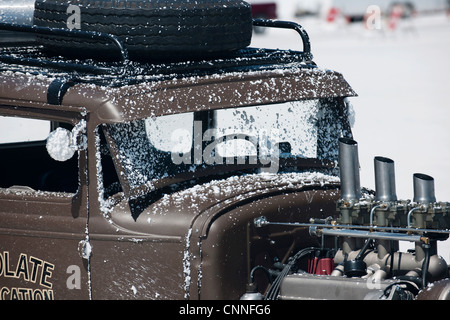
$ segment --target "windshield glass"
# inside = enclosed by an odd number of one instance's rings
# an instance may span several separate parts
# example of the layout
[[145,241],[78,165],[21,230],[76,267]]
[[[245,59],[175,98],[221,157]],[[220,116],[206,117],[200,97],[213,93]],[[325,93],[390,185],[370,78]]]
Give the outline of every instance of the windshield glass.
[[263,170],[275,173],[283,169],[283,159],[320,159],[335,160],[337,156],[337,140],[341,135],[342,127],[339,120],[339,112],[335,103],[330,108],[330,103],[317,100],[308,100],[278,104],[228,109],[206,112],[206,118],[190,113],[164,116],[108,126],[108,132],[117,149],[122,170],[131,189],[158,179],[174,176],[181,173],[194,172],[199,169],[217,165],[258,166]]

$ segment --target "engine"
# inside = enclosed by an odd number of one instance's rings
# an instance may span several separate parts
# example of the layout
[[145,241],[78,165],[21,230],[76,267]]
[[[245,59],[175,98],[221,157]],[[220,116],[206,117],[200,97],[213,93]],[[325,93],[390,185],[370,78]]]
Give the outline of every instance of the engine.
[[[339,141],[339,163],[341,183],[341,194],[336,206],[335,214],[326,219],[311,219],[309,223],[283,223],[287,228],[308,227],[310,235],[319,238],[321,246],[304,248],[295,253],[285,264],[275,266],[271,269],[265,270],[270,281],[268,289],[262,294],[255,291],[250,278],[249,290],[241,299],[281,299],[285,300],[308,299],[356,300],[360,299],[375,300],[450,299],[449,267],[444,259],[438,255],[437,242],[448,239],[450,223],[450,204],[445,202],[436,202],[434,191],[434,179],[428,175],[416,173],[413,177],[414,196],[412,200],[397,200],[395,185],[394,160],[382,157],[374,157],[375,175],[375,192],[360,188],[358,149],[357,141],[343,137]],[[263,216],[253,222],[258,229],[281,222],[269,221]],[[414,249],[403,252],[399,251],[401,241],[414,242]]]

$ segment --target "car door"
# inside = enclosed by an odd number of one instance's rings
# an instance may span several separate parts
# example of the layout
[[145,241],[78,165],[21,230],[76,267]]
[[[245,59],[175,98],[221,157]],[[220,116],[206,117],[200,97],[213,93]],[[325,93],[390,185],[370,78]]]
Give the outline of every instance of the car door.
[[90,297],[88,262],[82,256],[83,245],[86,238],[87,206],[85,180],[86,164],[85,151],[76,152],[68,161],[58,161],[51,158],[46,150],[46,139],[50,132],[58,127],[71,129],[80,120],[71,117],[58,119],[47,112],[36,110],[27,112],[19,107],[0,106],[0,300],[84,299]]

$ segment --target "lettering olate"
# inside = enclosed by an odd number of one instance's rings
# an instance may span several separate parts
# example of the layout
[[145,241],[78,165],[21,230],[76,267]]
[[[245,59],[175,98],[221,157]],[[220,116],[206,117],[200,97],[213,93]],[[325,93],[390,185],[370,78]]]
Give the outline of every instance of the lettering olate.
[[[54,300],[51,278],[55,266],[48,262],[26,254],[22,253],[19,256],[15,264],[10,259],[10,254],[7,250],[0,253],[0,300]],[[38,289],[7,287],[1,287],[1,278],[10,278],[21,279],[27,282],[40,285],[42,288]]]

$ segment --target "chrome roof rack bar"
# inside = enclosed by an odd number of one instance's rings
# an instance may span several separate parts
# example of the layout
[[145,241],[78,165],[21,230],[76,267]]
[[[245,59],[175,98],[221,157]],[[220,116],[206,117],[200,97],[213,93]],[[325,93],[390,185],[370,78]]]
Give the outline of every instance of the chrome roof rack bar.
[[301,25],[294,22],[288,21],[275,20],[265,19],[253,19],[253,26],[264,27],[275,28],[290,29],[296,31],[300,36],[302,40],[303,44],[303,52],[307,60],[312,61],[313,57],[311,50],[311,45],[309,36],[305,29]]

